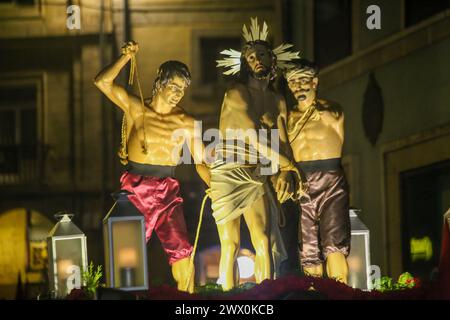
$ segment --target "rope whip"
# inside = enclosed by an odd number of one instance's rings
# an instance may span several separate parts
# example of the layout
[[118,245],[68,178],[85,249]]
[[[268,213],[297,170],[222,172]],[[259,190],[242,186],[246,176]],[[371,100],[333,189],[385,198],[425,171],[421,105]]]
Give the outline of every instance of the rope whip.
[[[143,141],[141,141],[142,149],[145,155],[147,152],[147,145],[145,125],[145,115],[146,109],[144,104],[144,100],[138,73],[137,60],[135,54],[131,56],[130,75],[129,73],[128,85],[132,87],[135,77],[137,82],[141,103],[143,127],[142,125],[143,135]],[[118,153],[120,161],[124,166],[128,163],[127,140],[127,126],[126,115],[124,114],[122,119],[121,132],[121,145],[120,149]]]
[[200,212],[196,233],[194,244],[189,263],[188,273],[188,277],[186,278],[186,282],[184,286],[184,290],[188,292],[189,285],[194,274],[194,260],[198,242],[201,227],[203,214],[207,198],[210,196],[211,189],[209,188],[205,190],[206,194],[203,198],[201,207]]

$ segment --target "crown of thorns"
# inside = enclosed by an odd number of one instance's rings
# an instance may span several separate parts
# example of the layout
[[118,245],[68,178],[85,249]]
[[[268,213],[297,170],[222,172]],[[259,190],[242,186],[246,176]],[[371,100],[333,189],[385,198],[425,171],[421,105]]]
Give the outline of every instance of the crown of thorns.
[[[233,75],[239,72],[241,68],[241,52],[233,49],[228,49],[221,52],[220,53],[226,57],[221,60],[217,60],[217,67],[225,67],[224,75]],[[277,59],[276,66],[278,69],[285,70],[292,68],[293,64],[289,62],[296,59],[300,59],[299,52],[295,52],[288,50],[290,48],[294,46],[291,44],[282,44],[272,50]],[[266,41],[269,32],[268,27],[265,21],[263,23],[262,29],[260,28],[257,17],[255,18],[251,18],[251,24],[249,30],[245,24],[243,25],[242,34],[243,37],[247,43],[254,42],[258,40],[262,41]]]

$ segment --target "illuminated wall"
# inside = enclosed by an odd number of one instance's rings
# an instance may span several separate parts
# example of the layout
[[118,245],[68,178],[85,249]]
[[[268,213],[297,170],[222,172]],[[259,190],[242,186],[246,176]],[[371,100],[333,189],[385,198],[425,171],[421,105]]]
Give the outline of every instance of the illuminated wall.
[[45,281],[47,257],[47,251],[45,239],[53,224],[46,217],[35,211],[28,211],[22,208],[17,208],[6,212],[0,213],[0,298],[6,298],[11,299],[15,297],[19,273],[23,285],[28,284],[39,284]]

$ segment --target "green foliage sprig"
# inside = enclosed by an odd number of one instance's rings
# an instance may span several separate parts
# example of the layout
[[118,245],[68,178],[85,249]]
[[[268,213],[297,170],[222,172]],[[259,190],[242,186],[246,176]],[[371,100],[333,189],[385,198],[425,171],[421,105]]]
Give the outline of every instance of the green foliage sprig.
[[399,276],[397,282],[394,282],[392,278],[385,276],[379,279],[375,280],[374,286],[376,290],[383,292],[388,291],[399,290],[410,289],[415,287],[419,285],[419,279],[415,278],[409,273],[405,272]]
[[83,282],[86,289],[91,296],[95,296],[96,291],[99,285],[99,282],[103,274],[101,265],[97,266],[96,270],[94,270],[94,265],[92,261],[91,261],[87,269],[82,271],[82,282]]

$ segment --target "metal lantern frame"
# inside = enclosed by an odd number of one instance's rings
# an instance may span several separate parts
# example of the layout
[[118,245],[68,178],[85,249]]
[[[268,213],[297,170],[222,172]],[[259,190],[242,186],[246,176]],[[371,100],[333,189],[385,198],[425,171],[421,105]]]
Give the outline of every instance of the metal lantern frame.
[[[125,291],[134,291],[147,290],[149,286],[147,258],[147,246],[145,234],[145,218],[132,204],[128,199],[128,192],[123,190],[112,195],[117,200],[103,220],[103,235],[104,239],[106,282],[107,287],[118,289]],[[116,223],[124,222],[127,221],[136,221],[140,223],[141,237],[142,240],[140,244],[141,249],[143,273],[143,285],[117,287],[118,279],[116,279],[115,268],[116,270],[114,251],[113,224]]]
[[73,214],[61,213],[54,216],[60,219],[49,233],[47,237],[48,263],[49,267],[48,270],[50,291],[54,291],[53,296],[56,297],[62,297],[66,295],[59,292],[60,290],[58,281],[59,277],[58,268],[58,264],[59,256],[57,250],[57,242],[71,240],[80,240],[81,263],[80,268],[80,282],[83,286],[82,272],[86,270],[88,265],[87,248],[87,237],[72,221]]
[[367,290],[370,290],[374,287],[370,279],[371,271],[370,247],[370,233],[369,229],[365,225],[359,218],[356,212],[362,211],[358,209],[349,209],[349,215],[352,223],[351,228],[351,236],[364,236],[365,252],[365,260],[366,282]]

